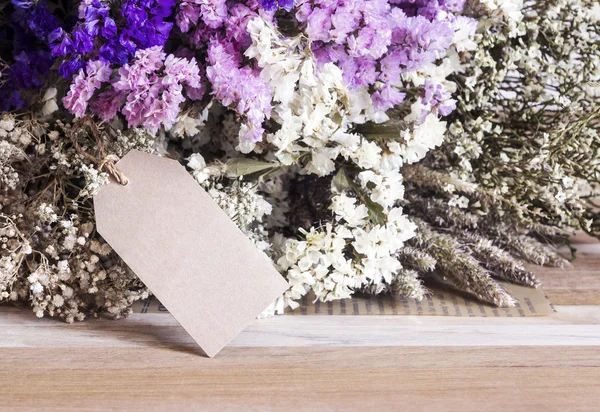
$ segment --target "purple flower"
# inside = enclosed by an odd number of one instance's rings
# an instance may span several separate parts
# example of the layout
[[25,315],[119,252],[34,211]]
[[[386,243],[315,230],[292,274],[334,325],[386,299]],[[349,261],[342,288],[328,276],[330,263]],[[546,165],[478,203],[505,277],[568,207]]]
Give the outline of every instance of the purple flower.
[[437,111],[440,115],[445,116],[449,115],[456,107],[456,101],[451,98],[451,94],[445,90],[441,84],[434,83],[431,81],[426,81],[424,88],[424,95],[422,102],[425,106],[429,107],[431,111]]
[[401,92],[393,86],[388,85],[384,85],[381,89],[373,93],[372,98],[374,107],[378,110],[382,111],[386,111],[396,106],[402,102],[405,98],[406,94]]
[[175,0],[148,0],[147,2],[146,9],[149,10],[152,15],[161,18],[167,18],[172,15],[175,4]]
[[406,17],[399,19],[398,25],[393,32],[392,39],[394,45],[391,49],[399,54],[402,63],[408,71],[416,70],[426,64],[434,61],[439,53],[443,53],[451,44],[454,33],[451,23],[444,21],[431,21],[421,16],[417,16],[412,18]]
[[20,109],[26,106],[26,102],[22,98],[19,91],[15,90],[9,87],[7,82],[0,87],[0,111],[7,111]]
[[291,11],[294,6],[294,0],[260,0],[260,4],[262,8],[268,11],[274,11],[278,9],[278,8],[282,8],[287,11]]
[[199,21],[203,23],[209,28],[216,29],[222,26],[227,16],[227,8],[225,0],[182,0],[179,10],[177,14],[176,21],[182,32],[187,32],[191,27],[196,25]]
[[31,8],[36,2],[33,0],[11,0],[11,2],[16,8],[27,9]]
[[[19,24],[22,28],[31,33],[41,41],[46,42],[49,34],[54,30],[59,27],[58,19],[52,14],[51,14],[45,1],[43,0],[36,3],[27,1],[13,1],[13,5],[15,6],[15,11],[11,14],[11,19]],[[25,6],[22,9],[19,5]]]
[[249,21],[257,16],[256,12],[255,12],[246,6],[241,4],[237,4],[229,9],[230,16],[225,20],[226,34],[227,38],[232,40],[239,44],[243,47],[251,44],[250,36],[246,29]]
[[121,91],[109,90],[98,95],[98,97],[92,102],[91,107],[92,112],[100,117],[103,121],[109,121],[114,118],[126,99],[126,93]]
[[[373,103],[377,110],[385,111],[399,104],[406,97],[398,89],[401,84],[401,74],[417,70],[444,54],[452,42],[457,19],[452,13],[459,11],[465,5],[463,0],[298,0],[295,14],[297,21],[305,23],[305,32],[311,43],[313,51],[319,66],[332,61],[341,69],[344,82],[350,89],[364,87],[370,90]],[[444,98],[435,102],[434,110],[441,114],[450,113],[454,101]]]
[[[105,33],[109,35],[111,31],[114,36],[112,29],[117,27],[116,26],[113,19],[108,16],[109,12],[109,8],[98,0],[94,0],[85,10],[85,19],[84,26],[88,34],[93,37],[99,36],[107,25],[109,32]],[[112,21],[107,24],[105,23],[107,20]],[[110,36],[103,36],[106,38],[110,38]]]
[[173,126],[180,111],[180,105],[186,100],[183,85],[189,87],[193,94],[198,93],[202,86],[199,68],[194,59],[188,59],[165,54],[160,46],[156,46],[138,51],[132,64],[126,64],[118,70],[118,79],[112,82],[113,90],[100,94],[98,102],[92,105],[92,110],[106,118],[117,111],[117,107],[124,103],[121,112],[125,117],[130,127],[140,125],[155,133],[161,126],[168,130]]
[[84,116],[87,110],[88,104],[96,90],[100,88],[102,83],[109,81],[112,72],[107,64],[101,61],[89,61],[85,69],[81,69],[74,79],[69,91],[62,101],[65,107],[73,113],[76,117],[80,118]]
[[80,54],[86,54],[92,52],[94,48],[93,37],[88,34],[80,25],[74,29],[73,34],[73,40],[75,51]]
[[107,42],[101,46],[99,50],[99,54],[100,60],[111,63],[120,64],[126,63],[129,59],[129,51],[123,47],[123,45],[116,39],[112,39],[111,41]]
[[212,94],[225,106],[230,106],[235,109],[238,114],[246,118],[250,132],[246,139],[255,142],[261,140],[263,131],[262,124],[271,115],[271,89],[260,76],[258,72],[247,66],[240,68],[241,57],[235,50],[234,46],[229,42],[220,41],[213,39],[209,45],[208,54],[209,65],[206,70],[206,75],[212,86]]
[[84,61],[79,57],[75,57],[77,58],[71,59],[63,60],[59,67],[58,72],[62,77],[66,78],[70,78],[73,74],[77,72],[84,67]]
[[328,41],[332,38],[329,32],[332,23],[331,16],[333,12],[332,10],[319,8],[315,8],[310,15],[310,17],[307,21],[306,33],[312,41]]
[[48,36],[48,41],[52,55],[55,56],[63,56],[67,54],[71,53],[75,50],[73,42],[70,38],[69,35],[65,33],[63,29],[59,27],[51,32]]
[[16,88],[21,89],[40,88],[44,83],[44,77],[49,71],[54,61],[49,52],[42,50],[31,50],[27,51],[22,51],[14,57],[15,62],[10,68],[9,78],[15,83]]
[[200,79],[199,68],[193,59],[189,60],[182,58],[176,57],[173,55],[168,55],[164,62],[164,66],[162,84],[164,85],[181,84],[185,84],[191,87],[197,88],[201,86]]

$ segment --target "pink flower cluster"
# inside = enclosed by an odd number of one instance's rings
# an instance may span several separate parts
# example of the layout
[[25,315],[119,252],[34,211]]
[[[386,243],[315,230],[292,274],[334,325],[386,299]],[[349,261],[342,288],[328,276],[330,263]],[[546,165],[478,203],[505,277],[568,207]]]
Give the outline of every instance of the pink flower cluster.
[[197,26],[199,19],[210,28],[215,29],[221,27],[227,16],[227,8],[225,0],[182,0],[176,18],[176,22],[183,33],[187,32],[192,26]]
[[[217,102],[236,112],[243,125],[241,139],[253,142],[262,141],[264,122],[271,117],[272,90],[260,76],[260,69],[252,59],[244,59],[244,53],[251,44],[247,23],[258,16],[278,27],[282,22],[282,32],[303,33],[319,64],[333,63],[341,69],[344,82],[350,90],[367,88],[376,111],[387,111],[402,103],[406,97],[401,79],[402,74],[414,71],[439,58],[451,44],[456,33],[464,29],[465,24],[475,27],[476,21],[455,14],[464,7],[464,0],[296,0],[276,0],[180,0],[172,16],[178,30],[169,33],[167,47],[175,53],[167,55],[161,45],[137,49],[134,58],[118,65],[114,71],[96,57],[78,72],[63,103],[79,118],[89,111],[107,121],[121,113],[130,126],[142,126],[155,133],[161,126],[168,131],[173,125],[186,99],[199,101],[209,94]],[[456,104],[440,85],[429,82],[424,87],[423,105],[425,110],[448,116]],[[90,22],[95,24],[100,18],[89,14],[98,8],[103,16],[110,11],[107,0],[85,0]],[[129,10],[138,10],[132,5],[162,4],[161,10],[170,12],[172,0],[128,0]],[[143,21],[148,12],[127,15],[132,22]],[[63,48],[63,43],[56,43],[55,48]],[[289,13],[278,11],[279,6]]]
[[100,89],[103,82],[110,82],[106,90],[100,93],[92,102],[92,112],[107,121],[113,118],[119,110],[125,117],[130,127],[142,126],[155,133],[161,126],[168,130],[173,126],[180,111],[180,104],[185,101],[184,90],[191,97],[200,99],[205,91],[199,68],[194,59],[188,59],[165,54],[160,45],[137,51],[133,62],[119,68],[118,74],[111,79],[111,71],[106,64],[98,61],[89,63],[85,71],[81,69],[63,102],[66,108],[70,110],[79,118],[86,114],[88,101],[92,100],[95,90]]
[[271,116],[271,89],[260,76],[259,72],[248,66],[241,67],[241,56],[230,42],[213,39],[210,43],[208,50],[208,61],[210,65],[206,69],[206,75],[212,86],[212,94],[225,106],[235,108],[236,112],[247,120],[248,130],[243,138],[248,141],[257,142],[261,140],[264,130],[262,126],[263,122]]
[[107,63],[100,61],[89,61],[85,69],[81,69],[75,77],[68,93],[63,99],[64,106],[72,112],[77,118],[81,118],[86,114],[88,103],[92,98],[96,90],[100,88],[103,82],[109,82],[112,71]]

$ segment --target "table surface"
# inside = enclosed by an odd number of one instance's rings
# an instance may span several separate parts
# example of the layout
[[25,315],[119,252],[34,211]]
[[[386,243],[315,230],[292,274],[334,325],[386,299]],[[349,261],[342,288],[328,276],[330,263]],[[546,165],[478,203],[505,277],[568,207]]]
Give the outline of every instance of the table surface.
[[600,242],[577,236],[578,258],[570,269],[534,268],[558,312],[550,316],[519,318],[464,318],[417,316],[285,316],[255,321],[213,360],[203,357],[194,342],[169,314],[135,314],[130,319],[116,321],[96,319],[69,325],[53,319],[37,319],[30,310],[3,306],[0,310],[0,409],[111,410],[195,410],[268,409],[291,410],[339,409],[448,410],[600,411]]

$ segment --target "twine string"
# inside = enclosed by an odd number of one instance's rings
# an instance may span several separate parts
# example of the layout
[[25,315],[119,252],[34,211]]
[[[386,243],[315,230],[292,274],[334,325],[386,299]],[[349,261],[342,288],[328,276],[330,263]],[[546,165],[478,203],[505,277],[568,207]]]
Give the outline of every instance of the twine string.
[[112,155],[108,155],[99,163],[98,170],[101,171],[104,169],[121,185],[127,185],[128,179],[121,170],[116,167],[116,164],[119,160],[118,156],[110,154]]
[[83,124],[89,127],[96,141],[97,146],[100,152],[101,160],[83,150],[78,142],[74,132],[71,133],[71,139],[77,152],[92,162],[97,165],[98,171],[101,172],[104,170],[114,178],[120,185],[127,185],[129,181],[123,172],[117,168],[116,164],[119,160],[119,157],[113,154],[107,154],[104,147],[100,134],[96,125],[89,117],[82,119]]

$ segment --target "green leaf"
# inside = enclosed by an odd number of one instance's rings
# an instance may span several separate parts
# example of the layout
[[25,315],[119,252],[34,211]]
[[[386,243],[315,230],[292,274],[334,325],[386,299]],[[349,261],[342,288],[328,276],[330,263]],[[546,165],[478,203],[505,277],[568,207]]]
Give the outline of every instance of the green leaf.
[[383,211],[383,207],[379,204],[371,200],[368,196],[365,195],[360,198],[367,208],[371,222],[376,225],[382,225],[382,226],[386,224],[386,217]]
[[266,162],[248,158],[234,158],[227,161],[226,166],[227,174],[234,177],[244,176],[254,174],[261,172],[267,172],[281,167],[281,163]]
[[332,185],[335,190],[340,193],[351,189],[351,184],[349,179],[344,169],[342,167],[336,174],[332,180]]
[[333,177],[332,183],[335,189],[339,191],[347,190],[351,190],[355,192],[361,202],[367,207],[370,220],[374,225],[386,225],[386,218],[383,207],[379,204],[371,200],[367,193],[347,175],[343,168]]

